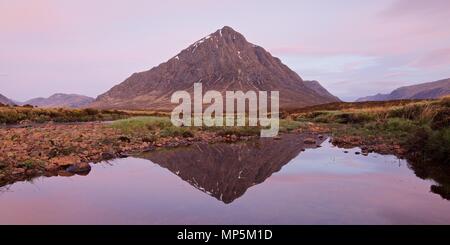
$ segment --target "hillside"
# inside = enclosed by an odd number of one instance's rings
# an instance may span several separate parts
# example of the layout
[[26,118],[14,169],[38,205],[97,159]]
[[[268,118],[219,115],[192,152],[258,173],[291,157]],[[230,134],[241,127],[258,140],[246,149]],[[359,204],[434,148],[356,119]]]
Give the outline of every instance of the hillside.
[[78,108],[83,107],[91,103],[95,99],[90,97],[81,95],[73,94],[66,94],[58,93],[46,98],[35,98],[22,103],[20,104],[27,104],[36,106],[41,107],[57,107]]
[[413,99],[436,99],[450,94],[450,78],[432,82],[424,83],[415,85],[402,87],[397,89],[393,91],[389,94],[376,94],[378,95],[364,97],[357,99],[358,102],[367,101],[383,101],[390,100]]
[[15,103],[13,101],[9,99],[5,96],[1,94],[0,95],[0,103],[4,105],[11,105]]

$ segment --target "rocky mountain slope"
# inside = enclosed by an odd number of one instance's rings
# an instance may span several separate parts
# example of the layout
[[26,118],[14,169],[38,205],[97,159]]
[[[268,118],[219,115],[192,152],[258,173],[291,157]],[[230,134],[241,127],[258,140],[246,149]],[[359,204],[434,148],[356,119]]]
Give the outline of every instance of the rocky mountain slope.
[[9,99],[5,96],[1,94],[0,95],[0,103],[4,105],[11,105],[15,103],[13,101]]
[[376,94],[378,95],[364,97],[357,100],[358,102],[367,101],[383,101],[390,100],[413,99],[433,99],[448,95],[450,95],[450,78],[432,82],[424,83],[415,85],[402,87],[397,89],[393,91],[389,94]]
[[336,96],[335,96],[332,94],[319,83],[318,81],[314,80],[305,80],[304,83],[307,87],[313,90],[324,97],[333,98],[337,101],[335,102],[342,101]]
[[203,83],[203,90],[216,90],[221,92],[241,90],[245,92],[249,90],[260,91],[280,91],[280,107],[300,107],[337,101],[336,97],[325,94],[321,94],[309,88],[297,74],[261,47],[248,42],[244,36],[229,27],[225,27],[196,42],[168,61],[148,71],[136,73],[97,98],[90,106],[101,108],[169,110],[175,106],[169,102],[173,92],[180,90],[185,90],[192,93],[194,83],[199,82]]

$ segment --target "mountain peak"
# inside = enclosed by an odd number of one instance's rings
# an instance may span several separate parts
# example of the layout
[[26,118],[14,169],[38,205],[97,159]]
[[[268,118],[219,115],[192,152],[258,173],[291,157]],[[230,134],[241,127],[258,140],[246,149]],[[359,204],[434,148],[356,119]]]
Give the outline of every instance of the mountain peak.
[[[244,36],[230,27],[226,26],[220,29],[215,32],[208,35],[197,41],[188,47],[185,51],[189,51],[190,53],[194,53],[198,51],[200,47],[206,47],[206,49],[222,49],[231,46],[235,47],[232,49],[238,49],[239,47],[248,46],[256,47],[255,45],[248,43]],[[173,58],[179,59],[182,52]]]
[[240,33],[236,31],[232,28],[228,26],[224,26],[223,28],[216,31],[215,33],[219,33],[220,36],[230,36],[239,35],[237,36],[242,37],[244,36]]
[[107,92],[99,96],[92,105],[93,107],[108,108],[168,110],[174,107],[170,102],[170,97],[173,92],[181,90],[191,91],[194,83],[201,81],[205,90],[228,91],[280,91],[280,106],[285,107],[297,107],[337,101],[335,97],[324,96],[306,86],[301,78],[278,59],[262,48],[247,41],[244,36],[230,27],[226,26],[197,41],[166,62],[147,71],[135,73],[121,84],[115,86]]
[[235,32],[235,31],[232,27],[228,26],[225,26],[220,29],[220,30],[224,31],[228,31]]

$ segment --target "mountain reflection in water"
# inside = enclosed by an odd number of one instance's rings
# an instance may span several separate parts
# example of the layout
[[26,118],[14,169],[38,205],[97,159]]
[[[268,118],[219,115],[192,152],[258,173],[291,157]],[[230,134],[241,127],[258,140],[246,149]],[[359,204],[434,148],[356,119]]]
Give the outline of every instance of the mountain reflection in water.
[[316,139],[316,144],[304,144],[305,135],[286,135],[280,139],[276,140],[269,138],[264,138],[254,141],[232,144],[223,143],[210,145],[206,144],[197,144],[193,146],[181,148],[151,152],[139,155],[139,158],[147,159],[169,170],[198,189],[212,196],[225,203],[230,203],[244,194],[249,187],[262,183],[274,173],[280,171],[280,169],[298,155],[299,153],[307,148],[316,148],[326,139]]

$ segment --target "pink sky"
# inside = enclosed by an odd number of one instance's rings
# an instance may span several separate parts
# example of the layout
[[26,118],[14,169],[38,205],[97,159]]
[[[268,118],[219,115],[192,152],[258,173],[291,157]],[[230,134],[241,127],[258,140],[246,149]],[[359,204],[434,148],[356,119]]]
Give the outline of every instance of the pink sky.
[[146,70],[167,60],[200,38],[228,24],[246,36],[248,40],[265,48],[298,73],[302,78],[319,80],[330,91],[343,99],[348,100],[380,92],[387,92],[400,86],[450,77],[450,0],[390,0],[368,1],[351,0],[287,1],[236,1],[214,1],[200,0],[186,1],[112,0],[80,1],[58,0],[0,0],[0,93],[17,100],[25,100],[33,97],[48,96],[57,92],[86,94],[95,97],[122,81],[134,72]]

